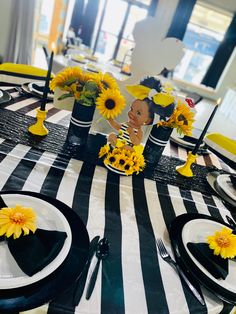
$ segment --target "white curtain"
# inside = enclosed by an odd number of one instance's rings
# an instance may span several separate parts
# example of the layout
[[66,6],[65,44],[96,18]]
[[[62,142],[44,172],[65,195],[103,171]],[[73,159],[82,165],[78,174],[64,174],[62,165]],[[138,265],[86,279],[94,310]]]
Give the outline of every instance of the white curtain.
[[9,40],[6,52],[4,61],[9,62],[25,64],[31,64],[32,52],[33,39],[34,23],[35,12],[36,0],[12,0],[11,25],[9,35]]

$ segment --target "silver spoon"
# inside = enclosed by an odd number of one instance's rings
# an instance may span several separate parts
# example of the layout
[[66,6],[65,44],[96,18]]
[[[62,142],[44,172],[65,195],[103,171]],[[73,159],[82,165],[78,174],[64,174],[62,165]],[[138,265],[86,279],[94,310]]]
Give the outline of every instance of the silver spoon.
[[108,257],[109,253],[109,242],[107,238],[102,238],[98,243],[97,247],[96,256],[98,260],[91,276],[86,293],[86,299],[88,300],[90,297],[93,291],[96,281],[100,263],[100,261],[105,259]]

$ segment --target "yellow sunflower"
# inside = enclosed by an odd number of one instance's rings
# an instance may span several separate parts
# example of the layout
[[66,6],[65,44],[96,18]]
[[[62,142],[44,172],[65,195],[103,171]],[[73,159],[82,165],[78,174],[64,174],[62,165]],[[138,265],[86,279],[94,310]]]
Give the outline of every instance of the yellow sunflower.
[[129,159],[127,160],[126,161],[126,162],[124,166],[124,170],[126,175],[130,175],[134,172],[133,167],[133,161]]
[[109,74],[107,73],[102,73],[100,72],[96,74],[97,78],[98,79],[101,90],[108,89],[119,89],[119,87],[116,80]]
[[172,128],[176,128],[178,133],[180,134],[191,135],[192,133],[193,124],[194,120],[194,114],[187,105],[183,103],[179,100],[177,106],[175,109],[171,117],[166,121],[162,121],[157,124],[160,126],[168,127]]
[[105,159],[104,158],[104,162],[107,166],[108,164],[112,165],[116,162],[117,158],[117,157],[113,152],[113,151],[109,152],[108,153]]
[[119,91],[115,89],[109,90],[111,89],[107,89],[102,92],[99,96],[96,101],[97,108],[102,116],[107,119],[116,117],[120,114],[125,106],[125,98],[121,95]]
[[109,144],[107,144],[102,147],[101,148],[99,152],[99,158],[103,157],[104,155],[108,154],[109,150],[110,152],[110,148]]
[[122,152],[121,151],[120,155],[118,155],[116,164],[117,166],[120,170],[124,170],[124,167],[126,163],[127,159],[126,155]]
[[50,88],[53,92],[57,86],[58,87],[63,90],[65,90],[64,87],[67,86],[68,86],[77,81],[82,80],[83,74],[82,69],[79,67],[69,67],[60,72],[54,77],[50,83]]
[[35,232],[36,230],[36,215],[33,210],[32,208],[24,207],[20,205],[16,205],[16,207],[10,208],[5,207],[0,210],[0,236],[5,235],[9,237],[13,235],[14,239],[19,238],[23,230],[24,234],[24,235],[28,235],[30,231]]
[[226,227],[223,227],[220,231],[216,231],[213,236],[209,236],[207,239],[208,244],[209,242],[209,247],[214,250],[214,255],[219,255],[223,258],[234,258],[236,255],[236,235],[232,234],[232,230]]

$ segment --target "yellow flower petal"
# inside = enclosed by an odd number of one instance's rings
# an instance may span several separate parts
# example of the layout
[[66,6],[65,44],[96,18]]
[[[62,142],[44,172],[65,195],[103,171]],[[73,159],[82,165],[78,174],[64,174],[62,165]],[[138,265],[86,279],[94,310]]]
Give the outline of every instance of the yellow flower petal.
[[216,231],[213,236],[209,236],[207,239],[210,248],[214,250],[214,255],[219,255],[223,258],[234,258],[236,255],[236,235],[232,234],[232,230],[228,228],[224,227],[219,231]]
[[36,215],[33,210],[32,208],[27,208],[18,204],[13,208],[2,208],[0,216],[0,235],[6,235],[6,237],[9,237],[13,235],[14,239],[18,238],[22,233],[24,230],[24,234],[28,234],[30,230],[35,233],[36,227]]

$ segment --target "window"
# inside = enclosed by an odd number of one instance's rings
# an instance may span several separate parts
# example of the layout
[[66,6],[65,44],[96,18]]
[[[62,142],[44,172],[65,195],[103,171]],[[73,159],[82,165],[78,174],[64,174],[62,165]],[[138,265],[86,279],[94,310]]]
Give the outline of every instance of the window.
[[223,39],[226,31],[232,19],[232,15],[230,13],[217,11],[210,7],[199,2],[195,6],[186,30],[183,41],[185,45],[185,54],[181,62],[174,71],[174,78],[181,79],[196,84],[200,84],[208,69],[213,59],[218,47]]
[[94,40],[93,49],[100,57],[106,60],[112,59],[114,58],[121,62],[123,61],[125,57],[134,46],[134,43],[132,34],[135,23],[147,17],[148,13],[150,13],[153,6],[156,2],[156,0],[108,0],[105,5],[103,1],[100,2],[100,7],[105,6],[105,13],[103,17],[99,17],[101,23],[101,27],[96,30],[93,38],[95,39],[98,35],[98,41]]

